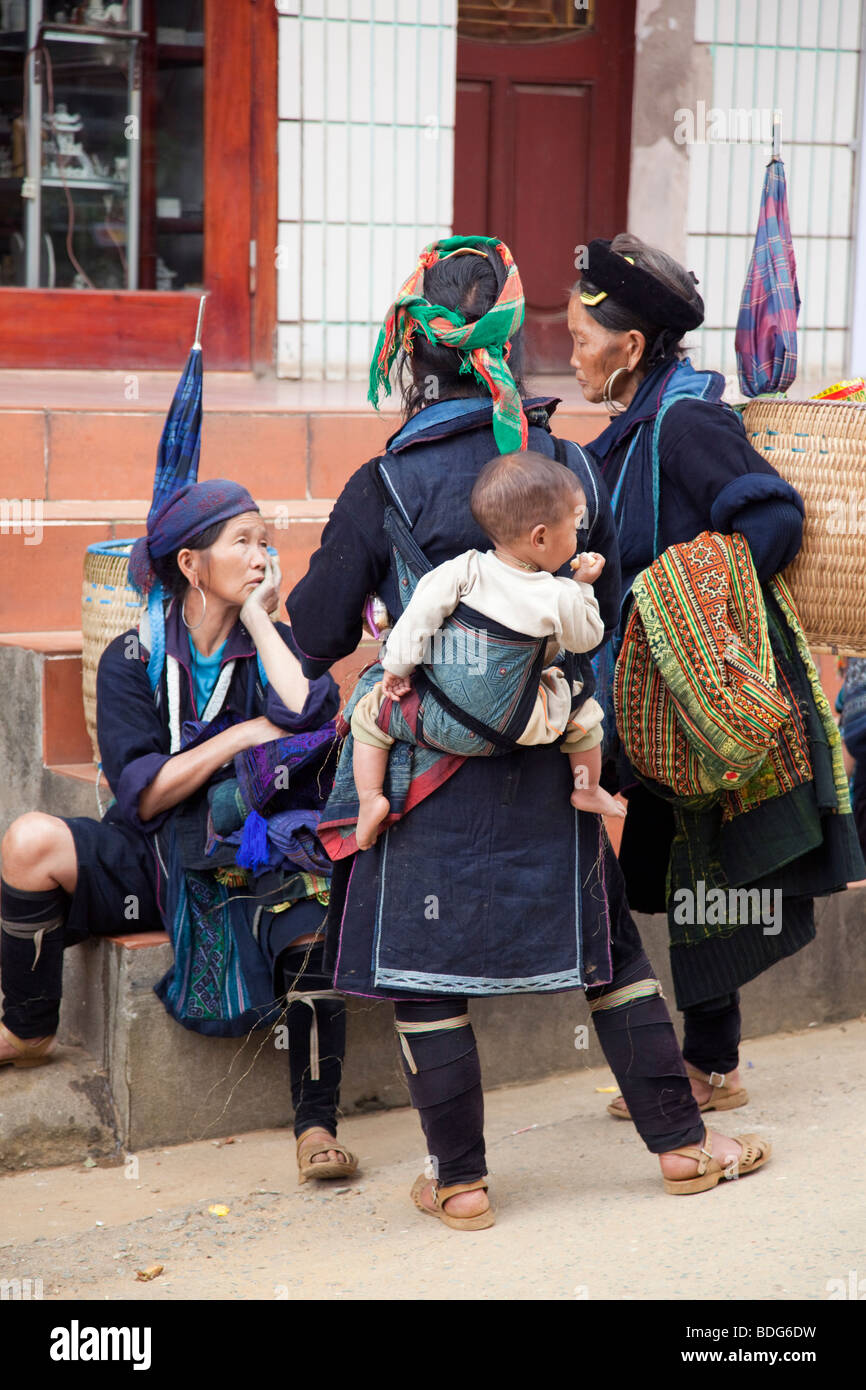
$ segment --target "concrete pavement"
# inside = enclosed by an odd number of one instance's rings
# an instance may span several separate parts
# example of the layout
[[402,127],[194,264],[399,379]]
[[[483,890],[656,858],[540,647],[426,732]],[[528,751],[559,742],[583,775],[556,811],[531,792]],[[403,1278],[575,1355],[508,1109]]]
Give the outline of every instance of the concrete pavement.
[[[123,1166],[73,1166],[14,1174],[0,1179],[0,1279],[41,1279],[45,1299],[428,1299],[595,1300],[602,1299],[823,1300],[838,1279],[850,1290],[852,1270],[866,1295],[866,1185],[862,1157],[866,1112],[866,1019],[744,1042],[741,1066],[753,1101],[725,1118],[729,1133],[757,1131],[774,1141],[774,1156],[763,1171],[707,1194],[679,1200],[663,1194],[655,1160],[642,1148],[631,1126],[605,1115],[610,1073],[598,1067],[490,1092],[487,1098],[488,1159],[498,1219],[494,1229],[476,1233],[453,1232],[413,1209],[407,1191],[423,1163],[424,1146],[414,1112],[405,1109],[348,1118],[340,1135],[361,1157],[363,1173],[350,1184],[297,1185],[291,1133],[281,1129],[130,1155]],[[135,1271],[163,1263],[165,1272],[149,1282],[136,1281]],[[207,1211],[217,1203],[230,1208],[223,1218]]]

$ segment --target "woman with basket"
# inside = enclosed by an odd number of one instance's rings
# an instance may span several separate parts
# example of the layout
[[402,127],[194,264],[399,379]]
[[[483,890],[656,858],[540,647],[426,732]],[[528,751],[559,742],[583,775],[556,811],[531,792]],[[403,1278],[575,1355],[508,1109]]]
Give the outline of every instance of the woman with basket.
[[[102,653],[97,674],[97,728],[103,768],[115,798],[102,821],[28,813],[15,820],[3,837],[0,903],[4,1012],[0,1032],[0,1065],[35,1066],[48,1059],[58,1026],[64,948],[94,935],[163,928],[171,935],[176,963],[156,989],[168,1011],[181,1025],[209,1035],[237,1036],[286,1017],[300,1178],[345,1176],[357,1168],[354,1156],[334,1142],[345,1034],[344,1006],[321,971],[322,929],[331,867],[316,834],[326,775],[331,768],[338,690],[330,675],[310,681],[302,674],[288,627],[270,620],[279,600],[279,567],[269,554],[265,522],[248,490],[233,481],[211,480],[171,490],[150,512],[146,536],[134,543],[129,576],[151,600],[139,628],[118,636]],[[164,609],[156,582],[170,599]]]
[[[790,697],[791,720],[783,728],[795,754],[789,779],[754,794],[748,815],[732,818],[736,832],[722,841],[718,807],[695,813],[637,775],[615,737],[605,747],[610,789],[620,788],[629,803],[619,858],[632,910],[667,913],[671,931],[671,962],[677,1000],[685,1022],[683,1055],[701,1111],[738,1108],[749,1100],[737,1069],[740,1032],[739,986],[814,939],[813,897],[843,888],[863,872],[840,768],[838,736],[798,622],[790,623],[766,584],[795,557],[801,545],[804,508],[801,497],[748,442],[738,415],[721,400],[725,380],[716,372],[695,370],[682,356],[681,339],[703,321],[703,304],[694,277],[668,255],[627,234],[589,244],[587,268],[569,300],[572,364],[587,400],[606,403],[613,421],[589,447],[612,496],[623,572],[623,613],[615,638],[598,659],[598,677],[607,733],[612,733],[613,666],[622,646],[633,583],[664,552],[709,532],[744,536],[763,594],[773,660]],[[674,904],[697,903],[709,885],[727,891],[728,886],[781,893],[781,919],[770,924],[721,913],[716,922],[674,911]],[[607,1108],[617,1118],[632,1118],[626,1099],[620,1097]]]
[[[348,736],[323,824],[335,865],[327,937],[338,990],[392,1001],[411,1101],[419,1112],[430,1162],[410,1193],[420,1210],[459,1230],[478,1230],[494,1224],[487,1189],[480,1062],[469,1015],[469,997],[586,989],[600,1040],[648,1149],[658,1155],[668,1193],[708,1191],[724,1176],[749,1173],[767,1161],[770,1146],[751,1135],[739,1141],[706,1132],[688,1082],[666,1006],[625,902],[621,875],[599,816],[574,808],[572,768],[555,743],[529,747],[502,738],[488,756],[458,756],[424,740],[419,710],[431,693],[412,675],[413,689],[398,702],[415,742],[396,741],[388,757],[387,826],[365,853],[354,852],[358,804],[344,788],[352,770]],[[307,573],[286,601],[307,674],[313,679],[356,648],[369,595],[378,594],[394,618],[406,609],[415,576],[469,550],[488,551],[490,542],[470,511],[470,495],[487,462],[516,450],[561,459],[587,499],[586,547],[607,560],[593,590],[606,637],[620,617],[617,545],[609,501],[583,451],[549,433],[555,398],[525,398],[520,371],[524,303],[518,270],[507,247],[495,238],[454,236],[426,247],[386,317],[371,368],[371,399],[374,403],[396,357],[403,379],[404,419],[383,455],[358,468],[337,500]],[[377,662],[363,674],[343,718],[384,673]],[[519,635],[487,621],[488,645],[518,640]],[[573,717],[592,694],[592,669],[574,693]],[[484,666],[491,688],[509,669],[500,657]]]

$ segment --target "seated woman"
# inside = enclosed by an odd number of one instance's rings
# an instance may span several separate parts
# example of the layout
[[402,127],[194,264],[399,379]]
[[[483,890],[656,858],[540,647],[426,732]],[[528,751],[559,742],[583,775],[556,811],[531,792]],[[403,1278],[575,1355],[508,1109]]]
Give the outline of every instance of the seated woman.
[[[5,1008],[0,1029],[0,1065],[34,1066],[46,1060],[58,1027],[64,948],[88,937],[164,928],[172,938],[176,962],[156,990],[175,1020],[201,1033],[234,1036],[279,1020],[289,991],[286,1018],[300,1178],[346,1176],[358,1166],[352,1154],[334,1144],[345,1033],[344,1007],[321,970],[321,930],[329,888],[327,860],[316,836],[322,767],[330,755],[339,691],[329,675],[309,682],[302,674],[288,626],[270,620],[279,598],[279,569],[269,558],[265,523],[247,490],[234,482],[214,480],[182,486],[148,517],[148,533],[132,549],[130,576],[151,599],[157,579],[170,599],[165,610],[152,600],[139,628],[118,636],[102,653],[97,676],[97,726],[104,771],[115,798],[102,821],[29,812],[12,823],[2,842],[0,962]],[[264,821],[255,804],[269,810],[275,752],[287,774],[289,814]],[[225,818],[226,794],[236,813],[237,833]]]

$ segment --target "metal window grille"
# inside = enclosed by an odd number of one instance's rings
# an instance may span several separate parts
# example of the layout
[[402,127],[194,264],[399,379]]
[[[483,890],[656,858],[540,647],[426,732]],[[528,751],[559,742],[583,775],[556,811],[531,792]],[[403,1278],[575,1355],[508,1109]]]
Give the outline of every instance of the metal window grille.
[[864,0],[695,0],[695,41],[708,48],[712,77],[704,108],[692,111],[693,142],[689,139],[688,263],[700,279],[707,309],[706,325],[693,338],[696,360],[729,374],[736,372],[734,340],[739,301],[753,243],[765,165],[770,158],[772,111],[781,111],[781,153],[787,176],[790,216],[801,297],[798,376],[792,394],[803,395],[846,375],[853,310],[854,226],[863,103]]

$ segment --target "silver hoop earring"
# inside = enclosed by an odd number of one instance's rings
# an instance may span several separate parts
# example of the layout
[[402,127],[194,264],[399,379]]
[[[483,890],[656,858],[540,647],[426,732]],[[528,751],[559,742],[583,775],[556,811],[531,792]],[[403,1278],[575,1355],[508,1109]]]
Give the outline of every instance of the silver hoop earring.
[[620,374],[624,372],[628,373],[628,367],[623,366],[614,370],[607,379],[603,388],[603,402],[610,415],[617,415],[625,412],[628,407],[620,401],[614,399],[612,395],[612,385]]
[[203,607],[202,615],[198,623],[194,625],[190,625],[186,619],[185,614],[185,605],[189,590],[185,596],[182,604],[181,615],[182,621],[189,631],[197,630],[202,624],[204,620],[206,612],[206,596],[196,581],[191,587],[195,589],[200,595],[202,599]]

